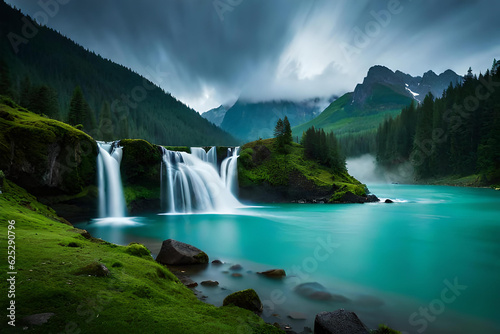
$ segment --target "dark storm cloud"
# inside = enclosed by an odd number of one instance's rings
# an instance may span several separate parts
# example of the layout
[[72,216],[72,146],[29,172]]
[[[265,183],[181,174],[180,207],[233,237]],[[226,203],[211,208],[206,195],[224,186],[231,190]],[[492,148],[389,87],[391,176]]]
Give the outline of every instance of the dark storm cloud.
[[[500,52],[499,43],[500,20],[495,18],[499,5],[490,1],[455,1],[393,0],[383,1],[243,0],[111,1],[95,0],[81,1],[73,0],[59,7],[59,12],[48,20],[47,25],[56,29],[85,47],[126,66],[148,77],[175,96],[201,111],[241,96],[254,100],[286,98],[299,99],[314,96],[324,96],[352,90],[372,65],[381,64],[417,75],[429,70],[442,71],[448,68],[463,73],[469,65],[483,71]],[[40,1],[22,0],[8,0],[31,16],[41,10]],[[391,13],[386,21],[377,23],[373,13]],[[49,3],[53,0],[42,0],[41,3]],[[360,37],[358,31],[366,35]]]

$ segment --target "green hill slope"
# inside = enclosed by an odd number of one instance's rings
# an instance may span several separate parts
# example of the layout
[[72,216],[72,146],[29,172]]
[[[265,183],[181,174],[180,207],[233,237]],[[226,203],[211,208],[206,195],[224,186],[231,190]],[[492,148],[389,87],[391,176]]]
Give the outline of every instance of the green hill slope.
[[320,115],[308,122],[300,125],[293,128],[293,135],[300,137],[304,131],[313,126],[316,128],[321,128],[328,132],[333,131],[338,136],[350,134],[360,134],[367,131],[374,131],[387,117],[398,115],[403,107],[411,103],[412,99],[395,91],[391,88],[383,85],[376,85],[372,94],[362,105],[353,102],[353,97],[354,93],[347,93],[342,96],[329,105]]

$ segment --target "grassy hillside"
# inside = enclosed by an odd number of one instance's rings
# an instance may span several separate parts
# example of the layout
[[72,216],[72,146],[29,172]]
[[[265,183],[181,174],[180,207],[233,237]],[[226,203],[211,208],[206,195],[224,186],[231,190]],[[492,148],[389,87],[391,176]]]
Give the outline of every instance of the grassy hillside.
[[273,147],[273,139],[255,141],[242,146],[238,166],[240,194],[243,198],[265,201],[316,200],[323,199],[330,203],[349,201],[345,194],[349,193],[361,197],[366,197],[366,187],[346,172],[338,172],[324,166],[313,160],[304,159],[304,149],[301,145],[294,143],[288,148],[288,154],[283,154],[275,151]]
[[350,134],[361,134],[376,130],[381,123],[388,117],[393,117],[401,113],[401,110],[404,105],[411,103],[411,99],[395,93],[387,87],[380,85],[376,90],[374,95],[367,100],[365,105],[362,106],[353,104],[353,93],[348,93],[336,100],[318,116],[310,121],[293,128],[293,135],[301,137],[302,133],[312,126],[323,129],[327,132],[333,131],[338,136]]
[[[93,238],[85,231],[74,228],[56,215],[53,210],[41,204],[24,190],[6,179],[0,197],[0,226],[3,231],[0,235],[2,253],[7,253],[7,222],[15,219],[16,259],[15,268],[17,272],[15,297],[16,313],[16,328],[11,328],[4,319],[0,326],[0,332],[19,333],[120,333],[235,333],[279,333],[277,329],[263,323],[262,319],[246,310],[231,306],[218,308],[198,301],[192,292],[182,284],[164,267],[155,262],[144,247],[139,245],[119,246]],[[47,312],[56,314],[45,324],[23,329],[22,317]],[[105,265],[109,270],[109,276],[99,277],[98,263]],[[2,261],[0,268],[4,273],[8,271],[6,261]],[[2,279],[1,290],[7,292],[7,281]]]

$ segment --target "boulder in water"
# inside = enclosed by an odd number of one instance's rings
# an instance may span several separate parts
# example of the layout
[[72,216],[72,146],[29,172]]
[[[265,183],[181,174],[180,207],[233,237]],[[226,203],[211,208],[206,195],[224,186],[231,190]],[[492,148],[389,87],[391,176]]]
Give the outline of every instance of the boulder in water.
[[213,259],[212,264],[217,265],[221,265],[224,263],[220,260],[216,259],[217,260],[214,260]]
[[218,286],[220,282],[211,280],[205,280],[207,281],[203,281],[202,280],[201,285],[211,287]]
[[242,270],[242,266],[239,264],[234,264],[236,265],[232,265],[229,269],[233,271],[237,271]]
[[223,306],[231,305],[232,304],[239,307],[255,312],[262,312],[263,306],[259,297],[256,292],[252,289],[248,289],[233,293],[227,296],[223,301]]
[[208,255],[204,252],[197,248],[191,245],[171,239],[163,241],[161,249],[159,253],[156,258],[156,261],[162,264],[167,265],[180,265],[203,264],[207,264],[209,260]]
[[291,312],[288,314],[288,318],[296,320],[305,320],[307,319],[307,315],[303,313],[299,312]]
[[276,278],[281,278],[286,276],[285,270],[281,269],[272,269],[262,272],[257,272],[257,274],[259,274],[263,275],[267,277]]
[[389,203],[387,204],[394,203],[393,200],[389,199],[386,199],[384,203]]
[[343,308],[332,312],[322,312],[316,315],[314,326],[314,334],[369,334],[370,332],[368,328],[364,325],[354,312],[345,311]]
[[326,290],[326,288],[320,284],[316,282],[310,282],[308,283],[303,283],[295,287],[295,291],[300,295],[307,298],[315,300],[330,300],[334,297]]

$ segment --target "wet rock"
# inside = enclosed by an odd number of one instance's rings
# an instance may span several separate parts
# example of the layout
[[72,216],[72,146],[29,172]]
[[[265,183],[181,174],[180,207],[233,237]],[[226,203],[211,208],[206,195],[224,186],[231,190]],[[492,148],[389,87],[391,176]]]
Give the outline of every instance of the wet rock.
[[234,264],[236,265],[232,265],[229,269],[229,270],[236,271],[242,270],[242,266],[239,264]]
[[370,332],[366,326],[361,321],[354,312],[349,312],[342,309],[340,309],[333,312],[322,312],[316,315],[314,326],[314,334],[369,334]]
[[216,259],[217,260],[214,260],[213,259],[212,264],[217,265],[221,265],[224,263],[220,260]]
[[156,261],[162,264],[167,265],[179,265],[202,264],[207,264],[209,259],[207,254],[199,249],[191,245],[171,239],[163,241],[161,249],[156,258]]
[[211,287],[218,286],[220,282],[211,280],[205,280],[207,281],[203,281],[202,280],[201,285]]
[[288,315],[288,316],[290,319],[299,320],[305,320],[307,319],[307,315],[303,313],[299,312],[290,312]]
[[177,276],[181,282],[182,283],[187,287],[190,288],[194,288],[199,285],[198,284],[198,283],[192,280],[190,277],[182,275],[179,275]]
[[238,277],[236,278],[243,277],[243,275],[239,273],[234,273],[230,276],[234,277]]
[[387,199],[383,202],[385,203],[389,203],[387,204],[394,203],[391,199]]
[[267,277],[276,278],[281,278],[286,276],[285,270],[281,269],[272,269],[262,272],[257,272],[257,274],[259,274],[263,275]]
[[223,301],[223,306],[231,305],[232,304],[239,307],[255,312],[262,312],[263,306],[259,297],[256,292],[252,289],[248,289],[233,293],[227,296]]
[[330,300],[334,297],[326,290],[326,288],[320,284],[316,282],[311,282],[309,283],[303,283],[295,287],[295,291],[300,295],[307,298],[315,300]]

